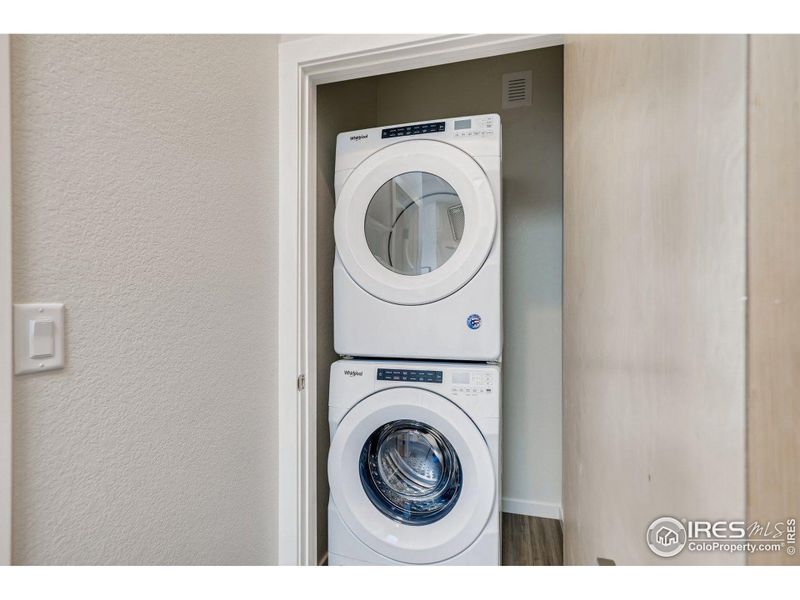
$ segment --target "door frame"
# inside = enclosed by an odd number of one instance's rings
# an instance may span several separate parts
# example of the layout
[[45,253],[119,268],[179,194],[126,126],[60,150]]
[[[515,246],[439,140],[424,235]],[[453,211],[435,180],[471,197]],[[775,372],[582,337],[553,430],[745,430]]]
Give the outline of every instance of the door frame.
[[561,34],[456,34],[452,35],[406,34],[400,35],[319,35],[279,44],[279,236],[278,403],[279,455],[278,560],[281,565],[313,565],[317,563],[316,482],[316,393],[316,85],[542,48],[564,44]]
[[12,331],[12,242],[11,153],[10,49],[10,35],[0,33],[0,565],[11,565],[12,532],[11,528],[12,512],[12,397],[13,375]]

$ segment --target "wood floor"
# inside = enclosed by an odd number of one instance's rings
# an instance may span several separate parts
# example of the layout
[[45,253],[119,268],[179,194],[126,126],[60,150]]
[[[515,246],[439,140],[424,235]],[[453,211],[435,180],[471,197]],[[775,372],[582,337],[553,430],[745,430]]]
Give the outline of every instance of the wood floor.
[[554,566],[563,565],[563,540],[560,520],[540,518],[508,513],[502,513],[502,564],[510,566]]

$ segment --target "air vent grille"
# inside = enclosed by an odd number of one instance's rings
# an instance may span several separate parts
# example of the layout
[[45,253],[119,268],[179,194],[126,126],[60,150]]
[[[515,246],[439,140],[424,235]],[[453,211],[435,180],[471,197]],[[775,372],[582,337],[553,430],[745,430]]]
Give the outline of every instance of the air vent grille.
[[524,71],[504,74],[502,80],[502,105],[503,109],[508,109],[527,106],[531,106],[532,84],[532,71]]

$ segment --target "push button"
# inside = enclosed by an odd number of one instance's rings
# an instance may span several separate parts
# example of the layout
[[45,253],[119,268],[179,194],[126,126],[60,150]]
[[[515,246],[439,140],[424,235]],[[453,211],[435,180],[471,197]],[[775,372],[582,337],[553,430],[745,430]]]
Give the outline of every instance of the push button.
[[54,344],[54,335],[55,331],[53,319],[37,319],[29,322],[29,354],[30,358],[46,358],[54,356],[55,351]]

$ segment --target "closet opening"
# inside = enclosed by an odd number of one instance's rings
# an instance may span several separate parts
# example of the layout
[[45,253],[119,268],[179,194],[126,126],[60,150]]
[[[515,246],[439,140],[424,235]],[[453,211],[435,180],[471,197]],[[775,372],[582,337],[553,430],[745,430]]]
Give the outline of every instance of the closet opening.
[[[562,564],[561,504],[562,440],[562,361],[563,119],[563,45],[320,85],[316,86],[316,450],[317,470],[316,493],[317,560],[322,565],[328,560],[328,516],[329,386],[332,364],[342,358],[334,349],[334,268],[336,249],[334,237],[336,150],[338,133],[411,124],[435,124],[456,118],[497,115],[502,129],[502,217],[498,223],[502,236],[502,301],[503,341],[500,374],[501,403],[502,535],[502,564]],[[462,216],[446,202],[455,193],[430,178],[421,183],[441,199],[442,223],[454,226],[441,228],[456,240]],[[406,268],[419,268],[419,257],[415,255]],[[429,434],[446,450],[448,441]],[[402,183],[406,192],[420,182]],[[455,502],[455,491],[449,489],[449,502]],[[424,251],[442,254],[441,248]],[[400,426],[398,435],[408,436]]]

